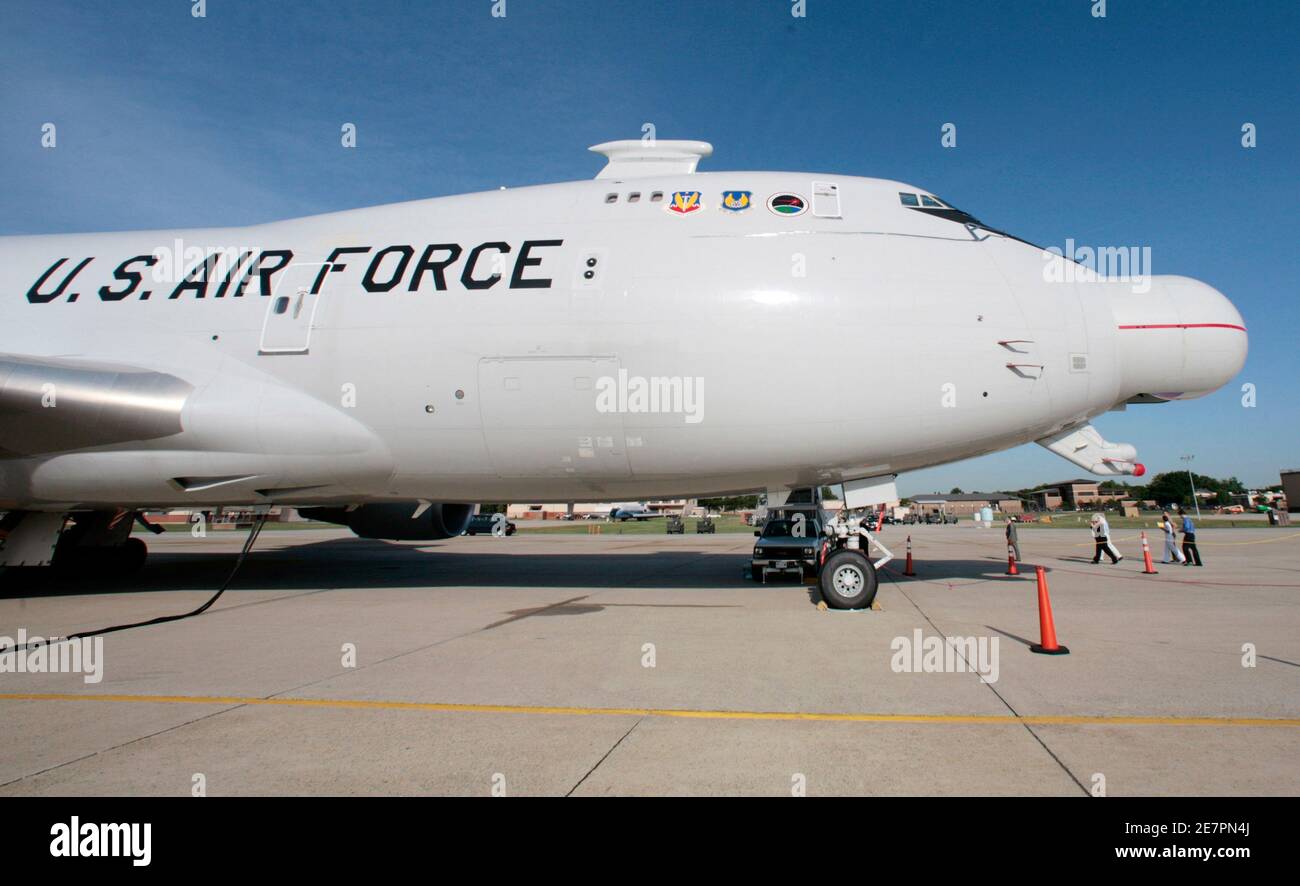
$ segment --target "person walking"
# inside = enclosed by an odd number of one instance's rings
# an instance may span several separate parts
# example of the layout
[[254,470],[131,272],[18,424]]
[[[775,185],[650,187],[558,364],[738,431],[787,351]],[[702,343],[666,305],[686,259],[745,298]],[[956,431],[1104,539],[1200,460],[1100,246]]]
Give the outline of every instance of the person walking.
[[1006,538],[1008,544],[1014,553],[1015,561],[1022,562],[1021,553],[1018,544],[1018,538],[1016,522],[1008,516],[1005,530]]
[[1168,564],[1175,562],[1185,565],[1186,559],[1177,546],[1176,528],[1169,513],[1164,511],[1158,526],[1162,532],[1164,539],[1164,550],[1162,564]]
[[1195,527],[1190,517],[1180,507],[1179,512],[1182,519],[1182,529],[1183,535],[1182,548],[1185,559],[1183,565],[1194,565],[1198,567],[1203,566],[1196,543]]
[[1119,562],[1124,558],[1114,548],[1109,539],[1109,524],[1104,516],[1099,512],[1094,514],[1090,521],[1095,543],[1095,551],[1092,563],[1098,564],[1103,553],[1109,557],[1113,565]]

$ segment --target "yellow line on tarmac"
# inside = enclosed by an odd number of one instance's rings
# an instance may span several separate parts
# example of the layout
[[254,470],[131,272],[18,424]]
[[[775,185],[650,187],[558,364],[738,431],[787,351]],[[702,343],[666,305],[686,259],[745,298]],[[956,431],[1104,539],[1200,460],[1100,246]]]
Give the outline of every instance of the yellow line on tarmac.
[[0,701],[77,701],[213,705],[253,705],[326,709],[405,710],[434,712],[609,716],[643,716],[715,720],[795,721],[875,723],[1010,725],[1124,725],[1300,727],[1300,719],[1239,717],[1092,716],[1056,715],[1023,716],[999,715],[901,714],[768,712],[753,711],[506,705],[271,697],[29,693],[2,693]]

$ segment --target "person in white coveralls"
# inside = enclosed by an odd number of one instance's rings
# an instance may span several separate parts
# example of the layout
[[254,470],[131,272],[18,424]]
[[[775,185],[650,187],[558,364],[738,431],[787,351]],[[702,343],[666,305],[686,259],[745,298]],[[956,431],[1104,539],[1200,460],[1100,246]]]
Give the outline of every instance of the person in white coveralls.
[[1164,549],[1162,563],[1167,564],[1176,562],[1181,564],[1185,562],[1185,558],[1177,544],[1177,530],[1168,512],[1163,512],[1158,527],[1163,532],[1164,542]]
[[1107,555],[1113,564],[1120,562],[1123,558],[1109,541],[1109,525],[1105,517],[1100,513],[1095,513],[1090,521],[1095,543],[1095,551],[1092,563],[1098,564],[1103,553]]

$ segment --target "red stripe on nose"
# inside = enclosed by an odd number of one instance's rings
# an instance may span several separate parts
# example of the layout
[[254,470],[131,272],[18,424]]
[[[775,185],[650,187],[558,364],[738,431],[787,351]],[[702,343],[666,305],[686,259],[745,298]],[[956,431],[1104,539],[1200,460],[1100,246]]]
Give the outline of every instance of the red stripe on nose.
[[1214,323],[1193,323],[1189,324],[1151,324],[1121,325],[1117,327],[1122,330],[1145,329],[1180,329],[1203,328],[1220,328],[1233,329],[1246,332],[1246,327],[1234,324]]

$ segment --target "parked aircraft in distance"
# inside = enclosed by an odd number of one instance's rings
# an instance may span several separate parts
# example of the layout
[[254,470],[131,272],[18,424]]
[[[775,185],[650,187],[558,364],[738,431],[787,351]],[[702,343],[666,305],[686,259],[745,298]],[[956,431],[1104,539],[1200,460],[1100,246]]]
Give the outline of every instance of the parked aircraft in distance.
[[659,512],[653,511],[641,506],[636,506],[632,507],[618,507],[611,510],[610,515],[610,519],[614,521],[627,521],[631,520],[642,521],[662,516],[664,515]]

